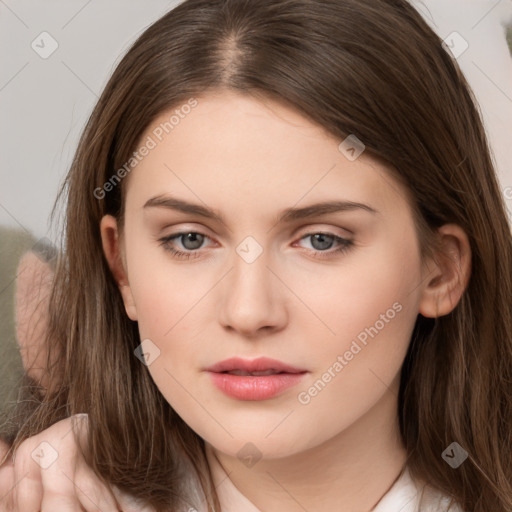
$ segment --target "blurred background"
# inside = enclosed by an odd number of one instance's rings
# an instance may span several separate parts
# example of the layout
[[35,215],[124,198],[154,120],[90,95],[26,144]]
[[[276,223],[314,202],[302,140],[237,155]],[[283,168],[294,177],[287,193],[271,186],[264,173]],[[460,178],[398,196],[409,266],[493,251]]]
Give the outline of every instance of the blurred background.
[[[135,39],[150,24],[179,2],[166,0],[46,0],[42,2],[31,0],[0,0],[0,319],[0,412],[21,374],[21,368],[14,330],[14,301],[16,269],[20,254],[33,247],[43,249],[56,240],[56,231],[50,229],[49,217],[57,191],[70,163],[81,131],[100,93],[117,62]],[[502,190],[512,216],[512,110],[512,0],[410,0],[431,26],[457,53],[457,61],[471,84],[479,103],[494,154]]]

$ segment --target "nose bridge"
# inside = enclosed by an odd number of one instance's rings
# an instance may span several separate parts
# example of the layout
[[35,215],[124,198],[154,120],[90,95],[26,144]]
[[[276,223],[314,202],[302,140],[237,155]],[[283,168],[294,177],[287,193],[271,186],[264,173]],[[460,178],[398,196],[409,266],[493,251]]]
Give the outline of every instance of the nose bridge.
[[252,235],[247,235],[235,248],[235,254],[233,258],[233,271],[231,277],[230,287],[234,295],[240,294],[243,300],[256,300],[259,302],[271,299],[273,294],[271,292],[272,283],[271,282],[272,274],[267,267],[271,265],[270,258],[270,250],[266,248]]
[[220,320],[224,325],[246,333],[265,327],[277,327],[285,318],[285,312],[278,281],[268,267],[272,267],[271,258],[271,251],[258,241],[255,236],[248,235],[235,248],[235,253],[232,259],[232,269],[227,277],[223,292],[223,297],[221,304]]

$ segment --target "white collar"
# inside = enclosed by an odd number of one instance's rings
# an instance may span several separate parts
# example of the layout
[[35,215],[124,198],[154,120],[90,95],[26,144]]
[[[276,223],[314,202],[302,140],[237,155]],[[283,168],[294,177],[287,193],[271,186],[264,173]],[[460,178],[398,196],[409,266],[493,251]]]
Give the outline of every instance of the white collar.
[[[421,512],[445,512],[448,508],[450,499],[442,493],[424,484],[421,484],[413,479],[407,465],[398,478],[387,493],[385,494],[371,512],[420,512],[420,498],[423,490],[424,495]],[[451,511],[456,512],[463,512],[458,506],[452,505]]]

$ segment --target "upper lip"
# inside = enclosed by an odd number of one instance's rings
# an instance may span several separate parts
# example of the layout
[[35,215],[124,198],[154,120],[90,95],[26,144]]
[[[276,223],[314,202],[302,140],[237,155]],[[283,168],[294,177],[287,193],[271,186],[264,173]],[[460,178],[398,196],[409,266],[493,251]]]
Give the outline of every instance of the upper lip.
[[265,357],[261,357],[250,360],[237,357],[233,357],[217,363],[207,368],[207,371],[219,373],[236,370],[241,370],[247,372],[251,372],[271,370],[275,370],[276,372],[293,373],[302,373],[306,371],[286,364],[278,360]]

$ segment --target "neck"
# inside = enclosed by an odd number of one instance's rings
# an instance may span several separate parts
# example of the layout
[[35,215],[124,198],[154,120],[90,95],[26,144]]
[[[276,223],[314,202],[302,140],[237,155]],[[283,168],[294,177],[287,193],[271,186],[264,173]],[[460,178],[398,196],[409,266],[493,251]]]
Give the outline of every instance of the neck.
[[398,381],[380,401],[355,423],[324,443],[306,451],[277,459],[263,458],[249,469],[241,461],[218,451],[207,443],[208,457],[214,456],[223,468],[238,491],[259,509],[268,512],[312,512],[328,510],[336,510],[340,512],[367,512],[372,510],[397,480],[406,462],[407,455],[399,434],[397,406]]

